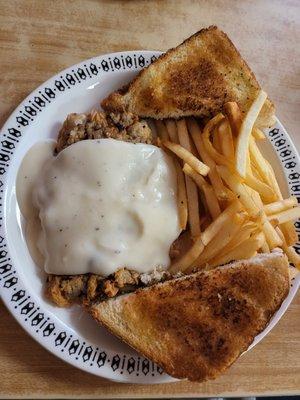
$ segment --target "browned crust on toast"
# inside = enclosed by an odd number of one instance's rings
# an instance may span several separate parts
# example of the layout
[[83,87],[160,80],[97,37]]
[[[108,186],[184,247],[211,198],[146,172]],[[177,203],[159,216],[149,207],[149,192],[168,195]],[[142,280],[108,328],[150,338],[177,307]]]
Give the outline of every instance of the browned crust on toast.
[[254,339],[267,325],[274,314],[278,310],[289,291],[288,263],[286,257],[279,253],[258,262],[256,258],[207,271],[197,273],[160,284],[92,306],[89,311],[95,319],[120,338],[145,356],[160,365],[165,372],[176,378],[187,378],[192,381],[202,381],[215,378],[224,371],[247,349]]
[[[243,113],[247,111],[260,89],[254,74],[226,34],[213,25],[197,32],[178,46],[167,51],[149,66],[141,71],[128,85],[109,95],[101,104],[104,109],[109,112],[116,111],[120,112],[129,111],[143,117],[149,117],[158,119],[169,118],[180,118],[186,116],[210,117],[221,110],[226,101],[237,101]],[[268,98],[258,119],[258,126],[267,126],[273,123],[274,105]]]

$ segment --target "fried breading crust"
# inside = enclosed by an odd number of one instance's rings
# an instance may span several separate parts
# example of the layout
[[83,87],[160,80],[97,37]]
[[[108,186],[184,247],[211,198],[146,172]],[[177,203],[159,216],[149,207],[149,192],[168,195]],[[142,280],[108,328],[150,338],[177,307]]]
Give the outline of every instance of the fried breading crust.
[[93,139],[110,138],[135,143],[144,143],[149,144],[153,143],[153,138],[151,130],[145,121],[139,121],[138,117],[131,113],[122,113],[124,114],[113,113],[107,114],[95,110],[88,114],[79,114],[73,113],[68,115],[61,128],[58,137],[56,151],[58,153],[65,148],[79,141],[87,139]]

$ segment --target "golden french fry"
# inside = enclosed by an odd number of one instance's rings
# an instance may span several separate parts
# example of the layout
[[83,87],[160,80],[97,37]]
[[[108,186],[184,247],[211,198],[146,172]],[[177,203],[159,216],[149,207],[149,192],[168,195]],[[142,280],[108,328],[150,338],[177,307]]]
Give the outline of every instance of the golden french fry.
[[229,187],[237,196],[241,202],[244,206],[249,215],[256,217],[260,214],[260,209],[256,205],[246,189],[245,185],[237,174],[232,173],[227,167],[223,166],[217,166],[217,170],[220,175],[225,182]]
[[[258,163],[261,163],[261,169],[265,168],[266,174],[266,180],[270,185],[273,189],[277,196],[277,200],[283,200],[282,194],[275,176],[273,169],[268,161],[264,159],[254,140],[251,140],[250,144],[252,151],[254,157]],[[281,229],[285,237],[288,247],[296,243],[298,239],[298,236],[292,221],[288,221],[281,225]],[[263,170],[262,173],[263,175]]]
[[265,239],[264,242],[262,244],[261,249],[263,253],[270,253],[270,249]]
[[290,263],[292,263],[300,272],[300,257],[292,246],[288,246],[290,247],[286,247],[284,250],[288,258]]
[[263,132],[259,129],[255,127],[254,127],[252,131],[252,133],[253,137],[257,140],[265,140],[266,138]]
[[173,161],[175,166],[177,177],[177,200],[178,204],[179,220],[181,229],[185,231],[187,223],[188,215],[187,198],[185,182],[185,178],[178,160],[174,159]]
[[288,258],[290,263],[292,263],[299,271],[300,269],[300,257],[292,246],[288,246],[285,240],[285,238],[280,228],[278,227],[275,229],[281,238],[283,243],[282,246],[283,251],[285,252]]
[[217,218],[221,213],[221,211],[217,198],[213,189],[211,185],[208,184],[202,176],[197,173],[187,164],[185,164],[183,170],[187,175],[191,177],[198,187],[203,191],[206,201],[208,209],[213,220]]
[[298,240],[298,235],[296,231],[296,229],[293,222],[292,221],[288,221],[280,226],[281,230],[284,235],[286,242],[288,246],[293,246]]
[[256,205],[260,210],[262,227],[268,246],[272,249],[276,247],[281,246],[282,242],[276,231],[268,219],[263,209],[263,203],[261,199],[259,194],[256,191],[249,187],[245,185],[246,190]]
[[257,226],[254,222],[250,221],[248,221],[242,225],[240,229],[237,233],[230,241],[226,246],[224,246],[222,250],[218,253],[217,258],[222,256],[226,254],[233,249],[238,246],[243,242],[251,237],[258,230]]
[[191,233],[193,239],[199,236],[201,232],[200,226],[199,203],[197,187],[190,177],[186,176],[185,175],[186,189],[187,196],[188,216],[188,220]]
[[282,245],[282,242],[275,230],[268,220],[264,220],[263,223],[263,229],[266,239],[267,243],[271,250]]
[[236,174],[232,173],[229,169],[224,166],[218,166],[217,169],[223,179],[232,191],[236,194],[250,216],[255,217],[253,218],[260,216],[262,220],[262,228],[266,238],[267,242],[271,249],[280,246],[282,243],[275,230],[271,224],[263,210],[263,204],[258,193],[243,183],[241,183],[240,177]]
[[202,187],[208,185],[209,185],[203,177],[203,176],[196,172],[189,164],[185,163],[183,167],[183,172],[192,178],[200,189],[204,188]]
[[266,205],[264,205],[264,210],[267,215],[269,215],[274,214],[279,212],[284,211],[293,207],[297,205],[297,198],[294,196],[292,196],[286,199],[280,200]]
[[[251,156],[250,158],[250,162],[252,174],[258,179],[263,182],[269,185],[270,184],[266,183],[265,177],[261,175],[261,174],[258,170],[255,164],[251,160]],[[250,157],[250,153],[249,151],[249,155]]]
[[256,255],[257,251],[261,248],[264,241],[264,236],[261,231],[252,237],[245,240],[237,246],[224,255],[220,256],[221,257],[216,257],[208,262],[209,267],[214,267],[219,265],[226,264],[230,262],[235,260],[248,259]]
[[172,265],[171,266],[169,270],[171,273],[175,273],[180,271],[184,271],[188,269],[195,261],[199,256],[203,250],[204,249],[204,245],[202,242],[201,237],[197,237],[192,246],[186,254]]
[[[186,186],[187,199],[188,211],[188,220],[191,232],[193,239],[199,236],[201,232],[200,226],[199,203],[197,187],[190,177],[185,176]],[[192,148],[185,120],[181,118],[181,120],[176,121],[178,135],[179,144],[191,154]]]
[[[250,137],[250,156],[258,171],[261,176],[268,185],[272,187],[277,197],[277,200],[282,200],[283,198],[273,170],[269,163],[265,159],[261,153],[253,137]],[[282,233],[283,231],[288,246],[293,245],[298,239],[296,231],[294,226],[292,222],[289,221],[281,225]]]
[[208,207],[210,214],[213,220],[215,220],[221,213],[221,209],[214,191],[211,185],[207,185],[203,187],[203,189],[204,193]]
[[237,200],[234,200],[231,205],[224,210],[205,230],[201,235],[202,241],[205,246],[206,246],[219,231],[225,229],[226,225],[230,224],[232,219],[234,215],[240,212],[243,208],[241,203]]
[[200,156],[202,160],[210,169],[209,174],[208,172],[208,177],[212,185],[216,195],[219,200],[228,200],[228,194],[226,189],[219,175],[216,170],[216,165],[213,159],[210,157],[205,148],[201,134],[201,131],[197,123],[194,118],[189,118],[187,121],[189,131],[192,137],[193,141]]
[[245,117],[240,128],[240,130],[237,141],[236,154],[236,159],[235,161],[236,169],[241,176],[245,178],[246,172],[246,162],[249,143],[249,139],[255,122],[264,103],[267,97],[267,94],[261,90],[256,98],[252,104]]
[[269,162],[266,159],[266,164],[268,167],[267,173],[269,182],[270,182],[270,185],[273,189],[277,196],[277,200],[281,200],[282,198],[282,194],[280,189],[273,169]]
[[170,139],[173,143],[178,143],[179,141],[178,136],[176,123],[174,120],[170,119],[169,119],[167,120],[166,121],[166,126]]
[[235,102],[228,102],[224,104],[224,112],[228,119],[231,127],[232,132],[235,137],[237,137],[239,133],[240,127],[242,123],[242,114],[237,103]]
[[218,128],[218,133],[219,133],[221,152],[222,150],[223,155],[234,161],[234,154],[235,152],[234,147],[234,143],[232,134],[230,126],[227,120],[223,120],[220,124]]
[[263,201],[267,202],[271,202],[275,200],[276,198],[275,194],[272,188],[252,175],[251,173],[247,173],[246,175],[245,182],[247,185],[259,193],[263,200]]
[[251,162],[254,164],[260,175],[264,180],[267,184],[271,185],[267,175],[267,172],[269,168],[267,164],[265,159],[261,153],[253,137],[251,135],[249,142],[249,149]]
[[163,121],[161,120],[156,120],[155,123],[158,136],[163,142],[169,140],[169,135],[166,127]]
[[212,138],[212,142],[213,146],[216,150],[218,152],[221,154],[222,152],[221,141],[218,128],[217,126],[213,131]]
[[176,121],[177,130],[178,136],[178,140],[180,145],[190,152],[192,152],[192,149],[190,139],[187,128],[185,119],[181,119]]
[[229,160],[222,154],[216,150],[210,140],[210,136],[212,131],[224,118],[223,114],[220,113],[209,121],[205,126],[203,132],[202,136],[204,145],[206,150],[210,156],[215,162],[215,163],[232,167],[233,163],[231,160]]
[[250,156],[251,160],[254,164],[260,175],[266,184],[271,187],[277,196],[277,200],[281,200],[282,198],[281,192],[276,179],[273,169],[261,153],[253,137],[250,137],[249,144]]
[[275,214],[272,214],[268,216],[268,218],[270,221],[275,220],[277,220],[280,225],[289,221],[294,221],[300,218],[300,207],[294,207],[289,209],[288,209]]
[[195,171],[202,175],[207,175],[209,171],[209,167],[203,163],[198,159],[189,151],[180,145],[169,141],[164,141],[163,145],[170,150],[186,163],[192,167]]
[[[207,245],[201,253],[200,255],[194,263],[193,266],[199,266],[208,263],[210,259],[214,258],[232,239],[238,232],[246,217],[246,212],[241,212],[234,215],[231,219],[230,224],[226,224],[214,237]],[[189,268],[186,270],[189,271]]]

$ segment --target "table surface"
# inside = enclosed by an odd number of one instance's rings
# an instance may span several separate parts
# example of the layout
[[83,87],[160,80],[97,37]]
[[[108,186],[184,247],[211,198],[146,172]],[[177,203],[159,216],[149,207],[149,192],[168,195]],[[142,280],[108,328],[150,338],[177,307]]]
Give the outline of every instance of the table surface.
[[[226,31],[250,65],[261,83],[277,106],[277,115],[286,127],[299,148],[300,101],[299,48],[299,32],[300,4],[299,0],[192,1],[58,1],[12,1],[0,0],[0,88],[2,94],[0,104],[0,124],[2,125],[20,101],[40,84],[59,71],[82,60],[104,53],[123,50],[142,49],[164,50],[177,44],[200,28],[214,24]],[[252,350],[240,358],[227,373],[215,381],[199,384],[182,381],[177,383],[158,385],[141,385],[117,384],[88,374],[69,366],[46,351],[26,334],[4,307],[0,303],[0,397],[54,398],[173,397],[232,396],[279,394],[300,394],[300,294],[299,292],[286,314],[268,336]]]

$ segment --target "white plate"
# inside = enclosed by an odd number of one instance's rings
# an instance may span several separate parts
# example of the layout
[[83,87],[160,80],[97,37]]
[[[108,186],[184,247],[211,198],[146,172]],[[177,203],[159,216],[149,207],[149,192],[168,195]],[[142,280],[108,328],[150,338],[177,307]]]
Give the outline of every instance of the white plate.
[[[31,258],[24,239],[22,221],[16,201],[15,188],[16,175],[23,156],[34,143],[44,138],[56,138],[59,127],[69,112],[86,112],[99,105],[99,101],[109,93],[131,80],[139,70],[151,63],[160,53],[149,51],[131,51],[109,54],[91,59],[69,68],[52,78],[42,85],[23,101],[10,117],[2,129],[0,152],[0,277],[1,296],[8,309],[29,334],[51,352],[71,364],[88,372],[117,381],[137,383],[157,383],[173,380],[153,363],[141,356],[100,327],[85,313],[78,306],[68,309],[61,309],[52,305],[43,295],[43,286],[46,275],[36,267]],[[264,145],[267,156],[275,169],[277,178],[285,195],[291,194],[300,196],[300,160],[296,150],[284,128],[278,121],[274,128],[266,132],[268,139]],[[250,348],[259,342],[279,320],[292,300],[300,283],[299,275],[292,283],[289,295],[266,329],[256,337]],[[296,223],[297,229],[300,232],[300,224]]]

